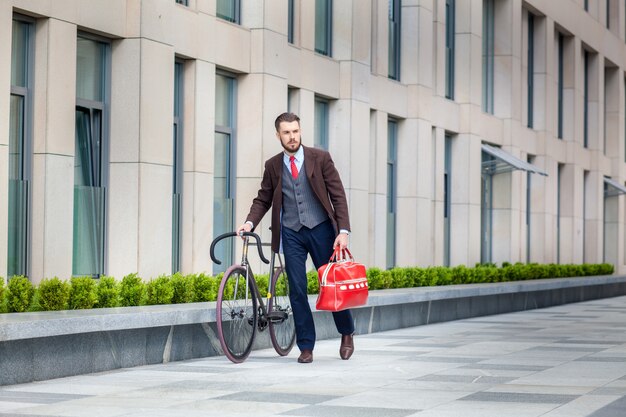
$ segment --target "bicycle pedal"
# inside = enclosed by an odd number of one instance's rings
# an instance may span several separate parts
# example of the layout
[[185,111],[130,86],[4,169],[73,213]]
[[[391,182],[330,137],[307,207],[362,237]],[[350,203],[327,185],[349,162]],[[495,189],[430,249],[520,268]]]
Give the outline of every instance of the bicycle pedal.
[[273,311],[267,314],[267,319],[273,323],[281,322],[287,319],[288,318],[288,314],[286,312],[282,311]]

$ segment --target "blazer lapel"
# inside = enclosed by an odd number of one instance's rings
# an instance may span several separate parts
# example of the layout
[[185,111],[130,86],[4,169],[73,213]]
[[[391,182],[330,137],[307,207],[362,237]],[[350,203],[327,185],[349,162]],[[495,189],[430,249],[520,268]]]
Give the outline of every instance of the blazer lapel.
[[317,161],[314,154],[311,154],[306,147],[303,146],[304,154],[304,164],[307,177],[310,183],[312,183],[313,175],[315,171],[315,168]]

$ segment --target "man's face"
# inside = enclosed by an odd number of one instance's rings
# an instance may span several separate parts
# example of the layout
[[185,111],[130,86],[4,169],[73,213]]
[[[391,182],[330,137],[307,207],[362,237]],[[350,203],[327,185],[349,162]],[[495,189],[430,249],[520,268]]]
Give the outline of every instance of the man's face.
[[298,121],[291,122],[281,122],[279,126],[279,130],[276,134],[286,152],[290,154],[295,154],[298,150],[301,144],[300,126]]

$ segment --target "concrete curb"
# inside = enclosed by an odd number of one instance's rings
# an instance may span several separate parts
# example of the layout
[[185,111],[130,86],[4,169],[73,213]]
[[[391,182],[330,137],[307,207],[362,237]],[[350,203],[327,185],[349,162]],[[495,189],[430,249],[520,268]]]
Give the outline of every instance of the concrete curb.
[[[69,311],[8,314],[0,314],[0,385],[13,384],[127,367],[218,355],[222,353],[215,331],[215,303],[191,303],[186,304]],[[368,306],[353,310],[357,332],[361,334],[466,318],[525,310],[626,294],[626,276],[598,276],[589,277],[553,279],[486,284],[477,284],[371,291]],[[337,337],[331,313],[314,311],[316,296],[311,296],[309,300],[314,312],[318,340]],[[267,332],[259,333],[255,348],[271,347]]]

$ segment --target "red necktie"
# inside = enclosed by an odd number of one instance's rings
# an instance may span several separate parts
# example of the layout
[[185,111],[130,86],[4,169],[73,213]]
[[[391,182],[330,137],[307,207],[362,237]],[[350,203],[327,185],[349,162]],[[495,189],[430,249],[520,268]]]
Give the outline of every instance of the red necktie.
[[290,159],[290,163],[291,173],[294,180],[297,179],[298,175],[298,170],[295,162],[295,158],[294,156],[290,156],[289,161]]

